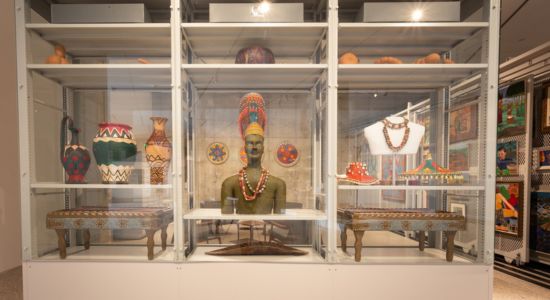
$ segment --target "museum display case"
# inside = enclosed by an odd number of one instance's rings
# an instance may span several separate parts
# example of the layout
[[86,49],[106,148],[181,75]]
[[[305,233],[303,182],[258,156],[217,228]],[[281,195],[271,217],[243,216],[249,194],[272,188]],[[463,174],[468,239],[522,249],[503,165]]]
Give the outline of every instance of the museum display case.
[[[327,289],[335,279],[339,285],[361,278],[350,273],[379,271],[381,281],[389,282],[394,273],[389,266],[442,267],[441,271],[426,271],[433,277],[465,268],[488,280],[493,257],[496,135],[496,103],[499,1],[451,1],[439,8],[432,0],[410,3],[387,1],[399,5],[382,20],[369,19],[375,1],[244,1],[240,4],[208,0],[124,1],[63,1],[38,5],[21,0],[16,3],[19,64],[19,99],[24,259],[29,265],[46,262],[53,266],[70,266],[71,262],[95,261],[85,268],[97,268],[101,262],[132,268],[130,261],[155,271],[172,266],[185,273],[185,289],[192,294],[202,279],[216,280],[221,286],[232,285],[222,273],[210,274],[214,266],[236,274],[282,267],[294,270],[281,281],[285,283],[306,273]],[[472,291],[488,289],[489,280],[482,281]],[[77,17],[86,10],[86,18]]]

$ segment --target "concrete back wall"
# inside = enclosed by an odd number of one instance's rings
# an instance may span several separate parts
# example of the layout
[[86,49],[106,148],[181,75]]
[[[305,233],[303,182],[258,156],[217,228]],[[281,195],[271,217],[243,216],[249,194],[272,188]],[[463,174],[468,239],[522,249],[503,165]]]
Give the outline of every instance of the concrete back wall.
[[18,132],[16,74],[15,24],[14,7],[14,1],[0,1],[0,39],[3,45],[0,49],[0,89],[2,97],[0,99],[0,119],[3,126],[2,135],[2,145],[0,149],[1,164],[0,173],[0,272],[13,268],[21,264],[21,245],[20,212],[19,175]]

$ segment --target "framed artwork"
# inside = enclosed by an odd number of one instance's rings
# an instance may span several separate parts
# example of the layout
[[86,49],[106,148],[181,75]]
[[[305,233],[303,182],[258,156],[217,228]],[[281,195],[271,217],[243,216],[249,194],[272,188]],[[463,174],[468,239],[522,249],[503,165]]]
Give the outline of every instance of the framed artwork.
[[298,161],[299,157],[299,153],[296,147],[292,144],[285,141],[279,145],[276,151],[275,156],[276,161],[282,166],[285,167],[290,167],[295,165]]
[[544,85],[543,86],[543,99],[541,115],[541,131],[544,133],[550,133],[550,82],[549,82]]
[[530,244],[531,248],[541,252],[548,253],[550,254],[550,193],[532,193],[531,212],[531,216],[530,229],[531,233]]
[[465,217],[466,217],[466,205],[463,203],[451,203],[450,206],[450,212],[458,213]]
[[539,161],[539,165],[538,169],[541,170],[550,170],[550,150],[539,150],[538,153]]
[[477,104],[471,104],[451,111],[449,121],[450,143],[456,143],[462,141],[469,140],[477,138],[478,120],[478,109]]
[[449,149],[449,169],[452,171],[469,171],[469,148],[467,144],[460,147]]
[[527,102],[526,85],[525,81],[521,81],[499,88],[498,97],[497,131],[497,137],[499,138],[520,135],[525,133],[526,129],[526,106]]
[[496,176],[519,176],[518,165],[518,145],[517,141],[509,141],[511,142],[497,143],[496,164]]
[[419,114],[416,120],[416,123],[425,127],[425,132],[423,137],[422,138],[421,143],[421,147],[425,148],[429,148],[430,144],[430,116],[429,112],[430,111]]
[[229,156],[229,151],[227,147],[224,143],[216,142],[209,144],[207,151],[207,156],[209,161],[214,164],[222,164],[226,162]]
[[523,214],[522,208],[524,204],[523,195],[523,182],[497,182],[496,185],[495,220],[495,231],[499,233],[520,237],[522,236]]
[[[395,155],[397,156],[382,156],[382,174],[381,178],[383,183],[387,184],[391,184],[393,181],[393,158],[395,157],[395,171],[397,177],[406,170],[406,155]],[[401,201],[405,201],[406,197],[406,190],[382,190],[382,197],[384,200]]]

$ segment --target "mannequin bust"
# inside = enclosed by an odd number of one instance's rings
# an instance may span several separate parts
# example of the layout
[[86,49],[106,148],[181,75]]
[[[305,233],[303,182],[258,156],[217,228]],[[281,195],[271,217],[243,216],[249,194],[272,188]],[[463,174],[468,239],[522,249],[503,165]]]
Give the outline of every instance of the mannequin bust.
[[264,150],[264,135],[262,127],[257,123],[251,123],[247,128],[245,132],[245,149],[248,162],[246,167],[240,170],[238,174],[229,177],[222,182],[221,195],[221,206],[223,214],[233,214],[233,207],[228,199],[237,198],[235,205],[237,214],[281,214],[285,213],[286,201],[286,184],[283,180],[271,175],[267,170],[262,168],[261,163]]
[[[397,155],[414,154],[418,151],[420,143],[425,132],[425,127],[421,125],[413,123],[402,117],[388,117],[383,120],[369,126],[364,129],[364,134],[368,142],[370,151],[372,155]],[[387,141],[385,134],[386,130],[389,141]],[[406,135],[407,127],[409,132],[407,138]]]

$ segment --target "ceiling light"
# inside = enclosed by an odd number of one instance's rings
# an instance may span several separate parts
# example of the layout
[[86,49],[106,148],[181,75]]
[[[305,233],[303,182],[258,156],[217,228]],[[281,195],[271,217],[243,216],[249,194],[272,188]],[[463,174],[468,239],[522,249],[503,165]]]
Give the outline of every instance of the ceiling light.
[[423,16],[423,11],[420,9],[416,9],[412,12],[411,17],[412,21],[417,22],[421,20]]
[[268,1],[266,1],[264,0],[253,7],[251,12],[253,16],[265,16],[265,14],[269,12],[271,3]]

